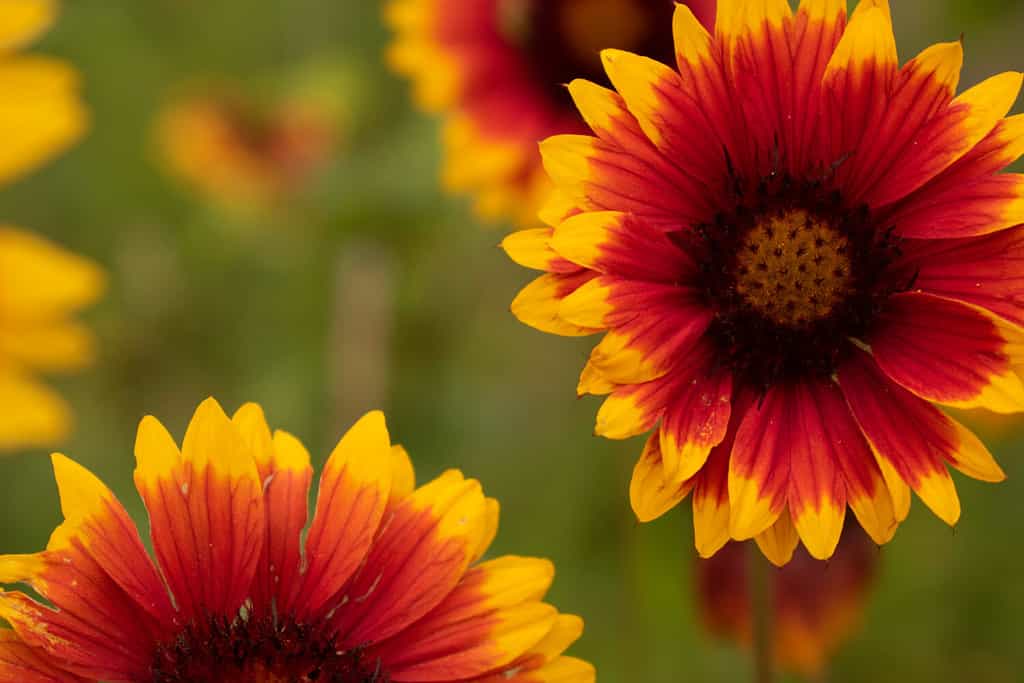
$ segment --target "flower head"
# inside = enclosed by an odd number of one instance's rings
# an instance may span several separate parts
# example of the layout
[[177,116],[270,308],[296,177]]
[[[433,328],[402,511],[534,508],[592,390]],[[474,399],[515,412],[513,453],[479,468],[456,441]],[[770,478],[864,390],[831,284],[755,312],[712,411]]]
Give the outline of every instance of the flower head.
[[[94,354],[92,333],[69,318],[78,310],[94,302],[104,290],[104,276],[95,264],[27,231],[8,225],[0,225],[0,449],[6,450],[52,444],[65,438],[72,424],[71,410],[59,394],[34,377],[37,371],[69,371],[90,363]],[[79,77],[65,62],[45,57],[24,55],[15,52],[45,31],[56,18],[57,3],[52,0],[11,0],[0,5],[0,184],[9,183],[40,166],[79,139],[86,129],[88,116],[79,94]]]
[[[799,673],[813,680],[820,677],[829,660],[859,630],[870,590],[874,584],[879,554],[871,540],[857,527],[851,526],[845,530],[833,558],[826,564],[815,561],[801,549],[797,551],[792,561],[771,575],[769,596],[774,657],[779,667]],[[753,628],[748,576],[749,558],[745,544],[731,544],[712,558],[699,560],[696,569],[697,602],[704,624],[711,633],[750,647]]]
[[710,557],[730,538],[774,537],[772,560],[784,563],[799,539],[816,559],[832,555],[849,508],[876,543],[886,543],[909,512],[911,489],[942,519],[954,525],[961,509],[948,466],[987,482],[1005,475],[980,440],[932,404],[1008,412],[1024,410],[1024,387],[1018,374],[1024,348],[1024,284],[1015,274],[1024,254],[1024,177],[1000,171],[1024,152],[1024,116],[1007,117],[1021,86],[1021,73],[1002,73],[956,95],[963,53],[960,41],[934,45],[900,68],[886,1],[863,0],[848,19],[842,0],[804,0],[795,13],[785,0],[722,0],[711,33],[683,6],[674,15],[677,68],[620,50],[601,54],[614,91],[578,79],[568,89],[595,135],[561,135],[541,143],[545,165],[558,188],[542,214],[551,227],[516,233],[503,242],[512,259],[547,272],[519,293],[511,308],[524,323],[560,335],[605,333],[582,372],[578,392],[608,395],[597,416],[597,434],[622,439],[654,429],[635,470],[630,495],[639,519],[655,519],[692,492],[698,552]]
[[320,479],[315,512],[303,542],[312,472],[308,453],[293,435],[269,431],[260,408],[248,403],[229,419],[212,398],[197,409],[180,448],[156,418],[144,417],[137,432],[135,483],[148,510],[155,563],[150,559],[134,524],[111,491],[87,470],[60,454],[52,457],[64,518],[43,553],[0,556],[0,583],[27,582],[54,607],[50,608],[19,592],[0,592],[0,614],[15,630],[0,633],[0,679],[37,682],[110,680],[159,683],[272,682],[498,681],[588,683],[595,677],[589,664],[560,655],[581,633],[582,621],[541,602],[555,571],[547,560],[510,556],[479,562],[498,529],[498,503],[485,497],[478,482],[452,470],[417,489],[410,460],[401,447],[391,445],[382,414],[369,412],[346,433],[329,458]]
[[174,100],[161,114],[156,125],[156,139],[161,157],[170,172],[195,188],[205,197],[223,206],[242,211],[272,207],[295,194],[329,161],[338,144],[339,124],[336,113],[312,98],[285,97],[268,107],[222,92],[211,92]]
[[[425,109],[446,112],[444,183],[450,190],[475,193],[478,212],[487,218],[512,217],[528,225],[536,224],[536,212],[550,188],[537,152],[537,141],[553,134],[583,132],[583,123],[564,86],[573,77],[585,76],[602,81],[599,50],[611,47],[628,49],[669,63],[673,57],[670,22],[674,0],[390,0],[387,15],[398,36],[389,56],[395,69],[413,77],[416,101]],[[687,4],[710,22],[714,0],[690,0]]]

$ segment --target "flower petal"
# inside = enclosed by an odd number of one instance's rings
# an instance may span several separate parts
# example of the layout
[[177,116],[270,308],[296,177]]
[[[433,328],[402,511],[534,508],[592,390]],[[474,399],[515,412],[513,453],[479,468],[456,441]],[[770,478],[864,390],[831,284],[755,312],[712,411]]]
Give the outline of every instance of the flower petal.
[[633,511],[640,522],[648,522],[658,518],[677,505],[692,489],[695,483],[693,479],[677,483],[665,479],[658,434],[652,434],[648,439],[641,455],[634,468],[630,488],[630,500]]
[[511,304],[511,311],[522,323],[544,332],[566,336],[584,336],[595,333],[598,329],[579,326],[566,321],[559,316],[559,310],[563,299],[595,276],[591,272],[568,276],[557,275],[548,273],[537,278],[520,291]]
[[61,372],[79,369],[92,363],[95,357],[95,342],[93,333],[85,326],[74,322],[59,320],[20,325],[13,321],[6,321],[0,332],[0,356],[16,363],[23,367],[36,369],[46,372]]
[[959,408],[983,407],[996,412],[1007,413],[1024,411],[1024,384],[1014,369],[1024,364],[1024,333],[1014,326],[984,312],[961,303],[922,293],[903,293],[890,297],[871,337],[871,347],[878,366],[893,380],[922,398]]
[[308,494],[312,475],[309,454],[298,440],[283,432],[271,435],[261,407],[253,403],[242,405],[231,420],[254,455],[263,489],[265,516],[265,535],[254,581],[253,594],[254,611],[258,614],[268,614],[275,608],[282,613],[289,613],[291,606],[290,600],[298,583],[301,559],[300,537],[308,516]]
[[671,483],[680,483],[696,474],[705,463],[711,450],[725,438],[730,420],[733,383],[731,373],[724,369],[714,367],[714,350],[705,344],[694,348],[673,370],[670,381],[674,384],[671,400],[666,406],[659,432],[665,480]]
[[892,224],[896,226],[896,233],[903,236],[936,239],[967,237],[992,233],[1024,223],[1024,174],[1003,174],[982,178],[958,185],[942,193],[936,193],[932,201],[922,200],[908,202],[907,208],[891,218]]
[[559,254],[554,251],[549,244],[554,232],[552,228],[536,228],[515,232],[505,237],[501,243],[501,247],[512,260],[522,266],[536,270],[551,271],[558,266]]
[[[937,409],[887,378],[867,354],[858,350],[839,370],[838,378],[848,404],[874,451],[887,481],[894,476],[909,485],[935,514],[952,526],[957,522],[960,512],[960,503],[945,463],[953,464],[966,472],[980,470],[985,473],[984,479],[1001,480],[1003,475],[984,446],[956,423]],[[896,502],[897,518],[901,517],[900,493],[894,489],[893,497]]]
[[86,130],[89,116],[79,96],[79,77],[73,68],[59,60],[33,56],[29,57],[4,58],[0,63],[0,92],[17,93],[0,99],[0,129],[3,133],[5,143],[0,154],[0,183],[5,183],[33,170],[66,149],[80,138]]
[[663,232],[653,229],[645,222],[629,214],[607,211],[582,213],[569,218],[558,226],[550,242],[550,248],[566,259],[585,268],[631,280],[640,280],[670,284],[678,282],[695,273],[695,264],[692,257],[673,243]]
[[0,680],[21,683],[89,683],[85,679],[58,668],[44,655],[42,650],[30,647],[20,640],[12,630],[0,630]]
[[249,596],[263,542],[264,511],[261,481],[253,456],[240,434],[212,397],[198,407],[190,423],[180,452],[165,428],[149,415],[140,422],[135,447],[136,461],[135,482],[149,513],[153,546],[166,582],[184,619],[200,619],[209,614],[234,614]]
[[135,525],[111,491],[83,467],[59,454],[52,456],[65,521],[53,532],[46,551],[35,555],[0,556],[0,583],[27,582],[53,605],[53,610],[16,594],[6,594],[0,607],[0,614],[11,622],[23,639],[80,674],[106,679],[132,679],[149,671],[152,645],[174,631],[174,611],[163,583],[144,548]]
[[868,135],[877,129],[888,105],[888,95],[897,76],[898,61],[895,40],[887,6],[880,6],[874,2],[866,1],[859,4],[827,64],[822,80],[822,94],[825,99],[823,114],[826,121],[832,122],[832,129],[825,134],[825,160],[828,165],[838,164],[836,171],[837,182],[847,188],[851,177],[857,179],[872,168],[861,163],[856,153],[870,143]]
[[504,683],[508,681],[523,683],[593,683],[595,676],[593,667],[589,663],[572,658],[560,656],[569,646],[579,638],[583,630],[583,623],[581,619],[573,615],[560,614],[552,628],[542,640],[514,661],[482,677],[474,678],[472,683]]
[[301,616],[312,619],[333,606],[338,595],[345,587],[366,558],[382,520],[388,503],[393,471],[391,444],[384,417],[380,411],[372,411],[361,418],[344,434],[328,459],[320,478],[315,514],[305,542],[305,566],[300,600],[293,601]]
[[[672,320],[675,316],[670,314],[660,317],[638,315],[631,324],[609,331],[592,351],[587,365],[595,375],[589,379],[609,382],[613,384],[639,384],[663,377],[676,364],[684,363],[710,320],[710,315],[705,311],[698,311],[693,316],[679,315],[678,325],[667,325],[665,320]],[[588,393],[609,393],[614,386],[609,391]]]
[[639,384],[620,386],[607,397],[599,409],[596,417],[595,434],[611,439],[625,439],[645,432],[652,428],[663,413],[671,383],[661,379]]
[[741,391],[733,399],[733,408],[728,430],[723,441],[712,449],[705,464],[695,477],[692,507],[696,549],[701,558],[708,558],[715,554],[728,542],[730,535],[729,466],[737,432],[745,416],[754,406],[753,396],[749,392]]
[[415,471],[410,457],[402,445],[393,445],[391,451],[391,459],[392,481],[388,506],[390,510],[415,490]]
[[914,278],[915,286],[921,291],[980,306],[1019,326],[1024,325],[1024,226],[974,239],[930,240],[924,241],[908,240],[903,244],[904,260],[898,267]]
[[768,390],[759,403],[747,410],[737,432],[729,465],[730,536],[737,541],[755,537],[773,524],[784,508],[789,485],[791,441],[798,437],[793,398],[789,389],[783,386],[777,386]]
[[681,164],[671,165],[671,155],[663,156],[642,128],[637,119],[627,106],[627,101],[618,93],[585,80],[577,79],[569,83],[569,92],[586,123],[601,140],[618,149],[626,150],[646,167],[648,174],[680,179]]
[[27,321],[51,321],[90,304],[98,299],[105,287],[105,275],[96,264],[34,234],[14,227],[0,227],[0,311],[6,320]]
[[[894,77],[891,89],[879,91],[876,95],[887,100],[885,108],[856,151],[844,164],[849,172],[843,183],[843,193],[876,206],[904,196],[927,181],[936,171],[930,165],[938,153],[935,143],[960,120],[957,111],[950,108],[963,59],[963,47],[958,41],[931,46],[906,64]],[[893,192],[896,181],[900,183],[898,192]],[[928,152],[921,153],[925,145]]]
[[[57,611],[39,603],[20,592],[0,592],[0,618],[8,622],[23,642],[31,647],[45,652],[48,660],[56,662],[76,675],[92,680],[145,680],[152,662],[152,647],[159,636],[142,614],[110,580],[94,562],[89,561],[79,567],[78,578],[88,583],[63,585],[53,590],[67,608]],[[97,599],[96,609],[90,609],[88,601]]]
[[49,445],[66,439],[72,429],[73,419],[70,408],[65,400],[55,391],[24,373],[0,369],[0,449],[17,449]]
[[616,384],[602,374],[600,370],[592,363],[588,361],[581,372],[580,378],[577,387],[577,396],[583,396],[588,394],[599,395],[605,395],[612,392],[616,388]]
[[549,561],[534,558],[504,557],[483,564],[470,570],[451,593],[424,618],[373,649],[371,656],[381,656],[390,676],[397,681],[432,681],[461,679],[479,675],[509,663],[539,643],[555,626],[558,614],[553,607],[537,602],[547,590],[554,575],[554,568]]
[[558,317],[571,324],[576,325],[583,329],[602,329],[608,326],[606,321],[608,314],[614,310],[608,300],[610,296],[610,287],[614,281],[612,278],[597,277],[586,282],[562,300],[558,310]]
[[699,221],[707,212],[693,202],[701,197],[685,190],[691,186],[677,167],[622,149],[615,145],[591,136],[566,134],[549,137],[540,144],[541,157],[546,171],[556,186],[573,204],[586,211],[606,210],[632,212],[658,224],[678,227],[689,221]]
[[861,525],[876,543],[882,545],[892,539],[898,524],[894,503],[881,470],[871,449],[854,418],[840,390],[833,383],[813,385],[814,398],[823,423],[827,427],[828,441],[824,443],[830,450],[839,473],[845,485],[845,495],[848,503]]
[[838,389],[830,382],[807,382],[799,385],[793,392],[795,429],[790,447],[790,464],[788,501],[789,511],[801,540],[812,557],[823,560],[831,557],[839,540],[845,518],[846,504],[846,485],[838,463],[842,451],[850,447],[844,439],[848,437],[840,416],[847,412]]
[[695,288],[617,280],[606,275],[594,279],[564,301],[560,313],[578,324],[601,325],[612,329],[592,351],[589,362],[605,379],[621,384],[640,383],[660,377],[680,363],[685,364],[712,320],[713,313],[700,299]]
[[[885,205],[905,197],[948,168],[983,140],[1007,114],[1016,99],[1022,85],[1022,73],[1008,72],[990,78],[959,95],[939,114],[925,121],[913,139],[905,143],[906,151],[891,167],[883,162],[875,172],[877,179],[884,173],[884,182],[878,182],[871,193],[863,195],[863,199],[873,206]],[[913,131],[917,128],[904,118],[896,120],[893,125],[908,127]],[[889,136],[879,139],[878,144],[891,143]],[[899,151],[904,145],[891,145]]]
[[766,558],[777,567],[782,567],[789,563],[800,541],[800,537],[796,528],[789,510],[784,510],[773,525],[755,537],[755,541]]
[[610,81],[625,102],[627,107],[647,137],[657,146],[663,144],[662,136],[656,121],[652,120],[660,117],[660,102],[656,89],[678,87],[678,74],[669,67],[659,61],[629,52],[615,49],[604,49],[601,54],[602,62]]
[[986,234],[1022,223],[1020,203],[1021,190],[1019,176],[1012,174],[997,175],[1024,154],[1024,114],[1001,119],[990,133],[960,159],[901,202],[885,217],[885,221],[894,226],[896,234],[908,237],[947,238]]
[[0,51],[9,52],[25,46],[51,27],[57,17],[59,7],[56,0],[8,0],[0,6]]
[[339,643],[352,647],[364,643],[381,641],[399,632],[434,609],[455,587],[473,556],[490,530],[488,508],[479,483],[474,480],[466,480],[458,471],[449,471],[404,499],[378,535],[358,572],[347,585],[341,601],[345,608],[338,610],[330,624],[339,634]]

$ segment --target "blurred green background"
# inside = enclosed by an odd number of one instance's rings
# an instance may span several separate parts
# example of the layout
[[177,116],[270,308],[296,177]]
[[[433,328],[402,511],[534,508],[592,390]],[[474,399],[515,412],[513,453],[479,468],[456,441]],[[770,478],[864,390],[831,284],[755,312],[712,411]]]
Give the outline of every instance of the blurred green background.
[[[636,525],[627,500],[628,477],[642,442],[614,443],[590,436],[597,400],[575,400],[574,387],[592,340],[560,340],[523,327],[507,312],[510,299],[529,276],[497,249],[504,227],[480,227],[463,199],[444,197],[438,189],[437,123],[411,109],[405,85],[381,64],[388,36],[380,22],[380,5],[370,0],[106,0],[68,3],[60,23],[35,50],[68,58],[82,70],[95,124],[82,145],[0,194],[0,215],[100,261],[112,275],[109,293],[86,317],[99,333],[101,358],[93,370],[57,381],[76,408],[79,427],[64,451],[96,471],[117,491],[139,521],[145,516],[131,483],[133,433],[141,415],[155,413],[179,438],[196,403],[211,394],[230,411],[248,399],[262,403],[273,426],[288,429],[307,443],[318,465],[353,419],[372,406],[386,409],[393,438],[409,447],[422,481],[453,465],[478,478],[503,505],[502,528],[493,551],[550,556],[559,569],[550,599],[564,611],[583,614],[588,629],[571,654],[593,660],[604,683],[712,683],[750,679],[746,656],[701,634],[690,591],[694,552],[688,504],[652,525]],[[829,680],[1011,683],[1024,672],[1024,539],[1022,437],[1004,434],[991,445],[1011,478],[999,487],[957,478],[965,515],[954,532],[917,504],[893,543],[879,551],[884,566],[862,631],[835,661]],[[307,68],[332,80],[348,113],[343,150],[289,206],[244,217],[212,207],[161,171],[154,159],[150,125],[169,95],[188,81],[222,78],[260,94]],[[966,34],[965,86],[1003,69],[1021,68],[1022,2],[892,0],[902,59],[931,43]],[[0,546],[5,553],[41,549],[60,517],[48,461],[41,450],[0,458]]]

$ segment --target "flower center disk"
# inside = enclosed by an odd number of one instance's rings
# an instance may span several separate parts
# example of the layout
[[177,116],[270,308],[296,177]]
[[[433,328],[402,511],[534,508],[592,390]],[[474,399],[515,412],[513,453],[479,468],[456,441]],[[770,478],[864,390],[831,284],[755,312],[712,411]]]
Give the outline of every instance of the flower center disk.
[[555,103],[576,115],[576,111],[564,86],[575,78],[582,78],[610,86],[601,64],[600,51],[606,48],[624,49],[669,63],[675,58],[671,32],[672,16],[675,4],[673,0],[499,0],[499,24],[506,39],[521,50],[532,76]]
[[324,626],[297,623],[290,619],[278,619],[273,617],[253,618],[243,613],[232,622],[219,618],[211,618],[208,623],[190,626],[183,630],[174,641],[160,645],[154,655],[152,669],[153,683],[289,683],[387,683],[390,679],[376,662],[366,660],[361,650],[339,650]]
[[852,280],[848,241],[826,221],[813,217],[805,210],[792,210],[760,220],[743,239],[737,255],[735,290],[752,309],[776,324],[797,328],[828,316],[851,292]]
[[690,233],[682,232],[675,236],[681,247],[693,253],[702,270],[699,280],[706,305],[716,313],[708,334],[739,381],[761,392],[778,383],[831,375],[850,349],[850,339],[864,339],[889,295],[906,289],[913,277],[890,270],[900,248],[885,225],[880,228],[867,206],[848,206],[840,193],[825,186],[820,179],[801,180],[774,173],[756,183],[738,181],[729,206]]

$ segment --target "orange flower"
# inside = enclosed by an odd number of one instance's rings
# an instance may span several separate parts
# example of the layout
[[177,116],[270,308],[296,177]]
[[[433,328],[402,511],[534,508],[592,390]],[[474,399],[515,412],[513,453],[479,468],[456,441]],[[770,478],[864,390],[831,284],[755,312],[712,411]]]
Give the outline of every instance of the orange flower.
[[617,92],[577,79],[568,89],[595,135],[559,135],[541,143],[545,164],[558,189],[543,214],[550,227],[516,233],[503,242],[511,259],[546,273],[527,286],[511,304],[515,316],[537,329],[563,335],[605,334],[582,372],[578,393],[609,395],[597,414],[597,434],[621,440],[654,429],[634,472],[630,498],[640,520],[656,519],[692,492],[697,548],[710,557],[729,539],[759,538],[774,563],[785,564],[799,540],[816,559],[829,558],[838,542],[848,506],[876,544],[887,543],[909,511],[912,489],[940,519],[955,525],[961,506],[948,467],[983,481],[1002,481],[1004,474],[982,442],[932,404],[1009,413],[1024,411],[1024,386],[1018,373],[1024,360],[1024,281],[1017,275],[1024,253],[1024,176],[1000,172],[1024,152],[1024,116],[1007,117],[1021,87],[1021,73],[1002,73],[956,95],[963,52],[960,41],[933,45],[900,68],[887,2],[863,0],[848,21],[843,0],[804,0],[795,13],[786,0],[721,0],[712,33],[683,5],[674,14],[677,69],[618,49],[603,51],[604,66]]
[[278,431],[272,435],[258,406],[246,404],[230,420],[212,398],[200,405],[179,448],[156,418],[144,417],[137,432],[135,483],[148,510],[155,565],[127,513],[108,488],[81,466],[59,454],[52,456],[64,517],[43,553],[0,556],[0,583],[28,582],[55,610],[17,592],[0,592],[0,615],[15,631],[0,633],[0,680],[30,683],[99,680],[210,683],[222,681],[276,682],[493,681],[589,683],[595,679],[592,666],[560,654],[581,634],[582,622],[540,602],[555,573],[550,561],[510,556],[479,562],[497,531],[498,503],[483,494],[479,483],[453,470],[416,489],[411,463],[401,446],[392,446],[381,413],[366,414],[341,440],[323,468],[314,517],[303,542],[312,472],[308,453],[294,436]]
[[[536,141],[553,134],[583,132],[583,123],[563,86],[576,75],[603,80],[598,54],[602,48],[621,47],[666,61],[673,59],[670,20],[675,2],[668,0],[391,0],[386,15],[398,35],[389,55],[394,69],[413,78],[416,102],[424,109],[446,113],[444,183],[450,191],[474,193],[478,212],[485,218],[510,217],[528,225],[537,223],[536,215],[551,186],[541,167]],[[710,23],[715,0],[690,0],[686,3]]]
[[339,132],[336,117],[317,103],[299,98],[283,100],[264,110],[253,103],[219,93],[177,100],[162,113],[157,123],[156,135],[160,153],[169,170],[209,199],[229,207],[242,210],[263,209],[285,200],[303,187],[317,171],[328,162],[338,143]]
[[[810,677],[819,677],[832,656],[859,630],[868,594],[874,583],[879,551],[859,528],[850,526],[844,533],[832,559],[826,564],[814,560],[805,552],[799,551],[789,564],[773,572],[771,579],[771,629],[776,666]],[[733,543],[729,545],[712,558],[698,561],[696,579],[697,601],[705,625],[714,635],[735,641],[749,648],[752,634],[752,614],[747,573],[749,560],[746,544]]]

